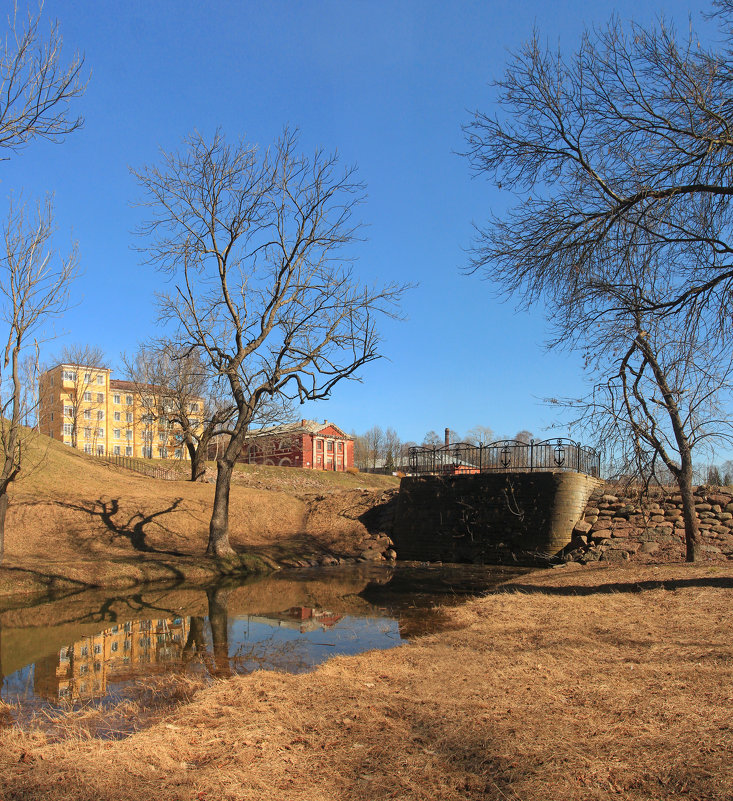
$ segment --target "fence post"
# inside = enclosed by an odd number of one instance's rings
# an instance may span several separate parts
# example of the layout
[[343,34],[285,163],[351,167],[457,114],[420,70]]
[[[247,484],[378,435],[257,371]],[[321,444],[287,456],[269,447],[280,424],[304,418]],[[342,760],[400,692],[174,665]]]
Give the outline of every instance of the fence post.
[[533,472],[534,464],[534,458],[533,460],[534,454],[534,441],[532,438],[530,441],[530,472]]

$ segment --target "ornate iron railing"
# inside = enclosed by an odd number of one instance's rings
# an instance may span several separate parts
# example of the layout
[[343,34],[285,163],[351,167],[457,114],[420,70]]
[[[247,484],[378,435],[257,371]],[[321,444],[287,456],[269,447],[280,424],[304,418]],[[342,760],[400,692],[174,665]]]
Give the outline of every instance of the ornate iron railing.
[[572,471],[600,477],[600,454],[594,449],[565,438],[556,438],[547,440],[524,442],[517,440],[503,440],[486,444],[457,443],[444,446],[414,446],[409,449],[410,472],[418,474],[424,473],[441,474],[465,474],[491,472]]

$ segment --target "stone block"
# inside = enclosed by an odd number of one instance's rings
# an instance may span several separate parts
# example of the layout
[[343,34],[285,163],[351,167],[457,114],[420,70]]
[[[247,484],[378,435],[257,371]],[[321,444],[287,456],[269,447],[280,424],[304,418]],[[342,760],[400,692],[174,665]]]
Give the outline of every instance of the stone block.
[[642,543],[641,542],[640,552],[643,553],[650,554],[658,552],[660,548],[660,544],[656,541],[647,541]]

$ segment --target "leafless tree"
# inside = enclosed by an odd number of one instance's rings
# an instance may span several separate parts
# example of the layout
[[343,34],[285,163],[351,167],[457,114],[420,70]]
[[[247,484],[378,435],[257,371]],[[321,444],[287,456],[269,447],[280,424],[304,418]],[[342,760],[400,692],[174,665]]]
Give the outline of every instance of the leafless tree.
[[86,81],[82,74],[84,58],[76,54],[65,67],[61,62],[62,38],[55,22],[51,25],[50,33],[44,39],[41,27],[43,3],[39,3],[37,13],[29,11],[25,17],[19,13],[17,1],[8,17],[8,30],[0,47],[0,147],[18,152],[36,137],[58,142],[82,125],[82,117],[69,115],[69,103],[85,91]]
[[[643,472],[661,461],[675,475],[683,498],[688,560],[699,557],[700,545],[691,493],[692,472],[691,451],[716,433],[726,437],[728,428],[717,412],[728,381],[731,330],[728,299],[733,286],[730,177],[733,166],[733,74],[727,48],[717,52],[701,46],[694,33],[681,42],[672,28],[662,23],[648,30],[632,23],[628,35],[616,17],[604,28],[586,32],[577,52],[569,58],[542,47],[538,34],[512,58],[503,79],[497,81],[498,113],[491,116],[478,112],[465,129],[472,168],[517,195],[517,204],[478,229],[472,263],[502,292],[528,306],[544,302],[555,332],[550,346],[581,348],[597,389],[585,409],[615,443],[622,434],[631,460]],[[733,5],[719,3],[720,21],[729,42]]]
[[172,436],[178,440],[181,448],[185,447],[191,463],[191,481],[204,481],[208,448],[214,437],[227,431],[227,424],[232,420],[236,407],[222,397],[211,377],[211,372],[196,352],[183,352],[170,342],[160,341],[140,347],[134,357],[121,356],[127,379],[134,383],[148,418],[167,445]]
[[[733,438],[733,426],[724,410],[731,400],[733,361],[728,346],[699,325],[692,329],[680,316],[655,314],[646,308],[647,299],[654,296],[652,288],[643,285],[644,267],[635,274],[631,263],[627,262],[624,282],[611,286],[588,283],[584,286],[585,302],[577,307],[585,312],[578,319],[574,337],[585,349],[586,367],[596,382],[590,397],[570,404],[582,413],[572,424],[575,429],[595,434],[599,445],[615,453],[622,473],[649,481],[669,472],[678,485],[682,500],[687,559],[693,562],[702,556],[702,547],[693,493],[695,474],[693,457],[716,442],[729,443]],[[659,287],[661,297],[669,296],[664,287]]]
[[97,441],[102,438],[98,432],[108,424],[104,417],[106,407],[104,393],[105,379],[100,371],[106,369],[106,356],[100,347],[86,344],[72,344],[64,347],[59,355],[54,360],[55,364],[70,365],[71,388],[66,389],[68,395],[64,403],[64,425],[69,427],[72,447],[78,448],[81,440],[88,450],[95,453]]
[[77,272],[76,248],[65,258],[59,257],[51,248],[53,228],[53,209],[49,198],[32,213],[23,205],[11,204],[3,231],[3,251],[0,257],[0,307],[5,328],[2,373],[0,377],[0,402],[2,421],[0,440],[2,466],[0,470],[0,562],[4,552],[4,531],[8,500],[8,488],[21,472],[26,430],[22,425],[25,413],[23,406],[24,390],[20,366],[23,353],[28,348],[35,349],[49,320],[61,314],[67,307],[70,285]]
[[477,445],[481,443],[486,444],[492,442],[495,437],[494,431],[490,427],[481,425],[475,425],[466,432],[464,439],[467,442],[471,444]]
[[[489,176],[499,188],[513,190],[519,201],[507,212],[478,228],[472,266],[488,270],[501,289],[531,304],[543,297],[551,302],[552,313],[572,322],[575,311],[576,286],[589,276],[616,284],[629,248],[639,248],[648,272],[642,284],[653,292],[640,300],[649,309],[678,311],[694,322],[702,315],[709,315],[727,336],[731,332],[727,299],[733,286],[733,252],[730,175],[733,168],[733,68],[729,57],[733,17],[733,3],[717,3],[726,44],[716,51],[702,46],[694,31],[684,41],[664,22],[649,30],[632,23],[627,34],[617,17],[605,27],[586,32],[577,52],[569,57],[542,47],[538,33],[512,58],[504,77],[495,83],[499,112],[492,116],[478,112],[465,128],[470,162],[477,173]],[[661,269],[661,280],[672,277],[667,298],[654,292]]]
[[217,478],[207,553],[218,556],[230,555],[228,507],[232,472],[260,403],[266,398],[281,395],[302,401],[326,398],[340,380],[355,377],[360,367],[379,357],[378,316],[392,314],[404,288],[395,285],[374,289],[361,285],[341,253],[356,240],[358,229],[352,215],[364,192],[352,169],[339,169],[338,158],[319,151],[309,158],[297,152],[297,134],[286,130],[269,151],[241,142],[230,146],[219,131],[209,142],[198,132],[186,138],[182,152],[162,153],[162,166],[148,166],[134,173],[145,193],[151,218],[142,229],[150,262],[175,274],[175,289],[160,296],[161,318],[176,325],[178,344],[197,352],[226,383],[236,411],[228,445],[217,461]]

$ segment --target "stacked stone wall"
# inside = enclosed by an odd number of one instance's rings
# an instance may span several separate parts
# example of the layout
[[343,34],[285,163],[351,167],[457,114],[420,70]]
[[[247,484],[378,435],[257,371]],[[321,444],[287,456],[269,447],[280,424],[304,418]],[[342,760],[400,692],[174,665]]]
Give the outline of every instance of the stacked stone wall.
[[[591,495],[582,517],[573,529],[573,538],[565,553],[565,560],[578,562],[635,560],[644,561],[682,561],[685,557],[684,526],[682,516],[682,502],[680,494],[672,489],[657,488],[644,500],[638,490],[617,485],[606,484]],[[702,485],[695,489],[696,510],[702,537],[705,558],[716,561],[733,559],[733,488]]]

